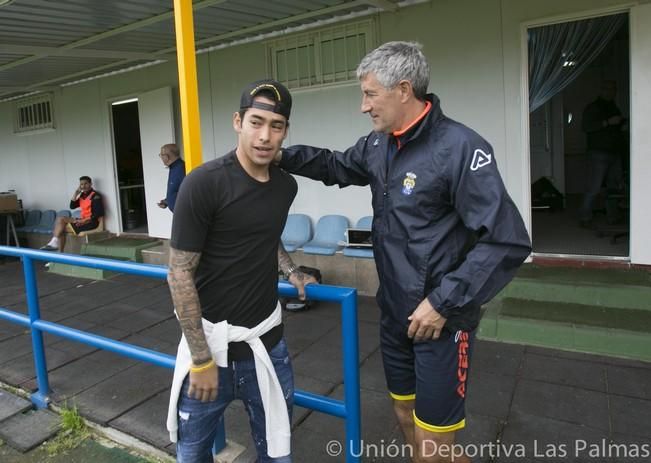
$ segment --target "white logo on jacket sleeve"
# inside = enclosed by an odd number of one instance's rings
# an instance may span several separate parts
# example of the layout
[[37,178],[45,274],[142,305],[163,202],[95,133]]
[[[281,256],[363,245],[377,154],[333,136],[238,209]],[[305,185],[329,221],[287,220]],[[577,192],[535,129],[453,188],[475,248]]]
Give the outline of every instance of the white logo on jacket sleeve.
[[470,168],[473,171],[475,171],[482,167],[486,166],[492,162],[492,153],[486,153],[480,149],[475,149],[474,153]]

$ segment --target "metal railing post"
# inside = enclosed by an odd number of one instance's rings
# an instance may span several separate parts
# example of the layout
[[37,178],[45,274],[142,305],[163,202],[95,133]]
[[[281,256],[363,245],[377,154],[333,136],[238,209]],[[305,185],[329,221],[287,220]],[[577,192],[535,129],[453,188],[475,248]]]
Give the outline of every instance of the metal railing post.
[[341,301],[343,348],[344,387],[346,415],[345,423],[346,431],[346,463],[355,463],[360,461],[361,419],[359,368],[358,317],[356,299],[358,294],[354,291]]
[[42,332],[34,326],[34,323],[40,320],[40,309],[35,271],[34,266],[34,261],[28,256],[22,256],[28,310],[30,322],[30,330],[34,357],[34,361],[38,390],[31,395],[31,400],[37,408],[47,408],[49,400],[48,395],[50,391],[48,378],[46,358],[44,348]]
[[[30,328],[38,390],[30,397],[37,408],[47,407],[50,393],[42,332],[48,333],[162,367],[173,369],[176,360],[173,356],[79,330],[41,319],[35,268],[35,261],[48,261],[92,268],[96,268],[161,279],[166,279],[167,268],[160,266],[86,257],[4,246],[0,246],[0,255],[22,258],[28,309],[28,316],[0,307],[0,320],[5,320]],[[345,397],[343,401],[300,390],[294,392],[294,404],[344,419],[346,432],[346,463],[357,463],[361,461],[361,417],[359,371],[359,349],[357,303],[356,289],[331,287],[326,285],[311,285],[306,288],[308,299],[337,302],[341,304],[343,348],[344,388]],[[226,446],[225,428],[222,420],[219,426],[213,447],[216,453]],[[279,295],[297,297],[297,290],[287,282],[278,282]]]
[[213,445],[213,454],[216,455],[222,451],[226,447],[225,426],[224,418],[224,414],[222,414],[217,425],[217,431]]

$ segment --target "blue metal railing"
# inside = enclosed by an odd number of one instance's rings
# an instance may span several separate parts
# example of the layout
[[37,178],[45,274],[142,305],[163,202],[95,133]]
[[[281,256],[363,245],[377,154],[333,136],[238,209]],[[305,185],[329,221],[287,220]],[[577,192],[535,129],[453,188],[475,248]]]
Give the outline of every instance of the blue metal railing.
[[[30,328],[38,390],[30,398],[37,408],[47,407],[49,401],[48,394],[50,390],[42,333],[45,332],[162,367],[173,369],[176,360],[173,356],[61,325],[41,319],[39,300],[34,261],[43,261],[74,265],[161,279],[167,279],[167,267],[66,254],[48,252],[16,247],[0,246],[0,255],[20,258],[23,264],[28,310],[28,316],[0,307],[0,320],[5,320]],[[295,390],[294,397],[296,405],[345,419],[346,432],[346,463],[360,462],[361,430],[360,406],[357,302],[356,289],[319,285],[311,285],[306,288],[306,295],[309,299],[341,303],[344,385],[344,400],[342,401],[300,390]],[[296,289],[288,283],[279,282],[278,287],[280,296],[293,297],[297,295]],[[225,439],[222,431],[215,448],[225,445]]]

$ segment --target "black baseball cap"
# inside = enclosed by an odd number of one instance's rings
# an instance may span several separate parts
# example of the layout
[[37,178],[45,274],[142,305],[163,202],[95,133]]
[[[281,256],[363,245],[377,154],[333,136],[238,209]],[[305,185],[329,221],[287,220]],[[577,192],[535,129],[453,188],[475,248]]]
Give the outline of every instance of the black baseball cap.
[[[245,87],[241,96],[240,106],[240,110],[245,110],[249,108],[256,108],[270,111],[285,116],[288,121],[291,112],[292,100],[291,95],[286,87],[277,81],[270,79],[264,79],[252,83]],[[273,95],[274,105],[270,105],[262,102],[254,102],[254,98],[262,91],[266,90]]]

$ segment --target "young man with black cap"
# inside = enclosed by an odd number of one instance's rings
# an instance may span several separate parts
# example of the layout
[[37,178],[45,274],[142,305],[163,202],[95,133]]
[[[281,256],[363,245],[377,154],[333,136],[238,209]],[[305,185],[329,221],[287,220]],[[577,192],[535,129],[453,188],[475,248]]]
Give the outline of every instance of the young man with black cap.
[[249,417],[259,462],[290,462],[290,429],[293,400],[293,375],[287,347],[283,337],[283,328],[277,294],[277,277],[279,267],[304,299],[304,286],[315,280],[297,270],[282,246],[280,238],[290,206],[297,192],[296,180],[271,163],[287,133],[291,108],[291,96],[285,87],[271,79],[250,84],[242,93],[239,113],[233,115],[233,126],[238,135],[237,148],[224,156],[204,164],[190,173],[181,185],[173,219],[168,280],[176,312],[183,334],[178,351],[167,424],[172,441],[177,441],[177,461],[182,462],[213,462],[211,450],[219,422],[228,404],[235,399],[243,400]]

